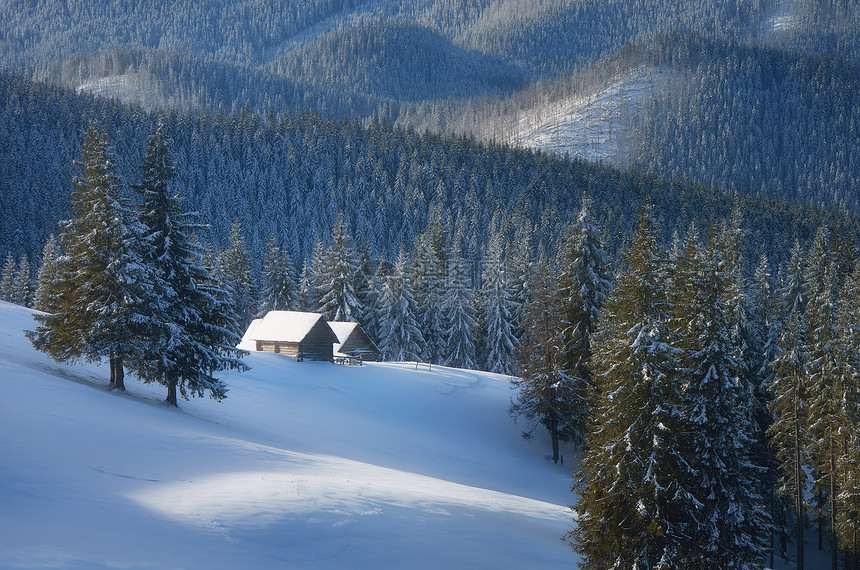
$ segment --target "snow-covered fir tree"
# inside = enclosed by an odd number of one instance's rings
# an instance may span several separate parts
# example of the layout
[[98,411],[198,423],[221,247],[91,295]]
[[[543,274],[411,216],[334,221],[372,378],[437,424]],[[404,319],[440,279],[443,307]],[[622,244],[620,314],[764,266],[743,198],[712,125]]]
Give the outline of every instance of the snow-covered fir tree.
[[50,290],[50,284],[57,280],[58,276],[57,269],[57,261],[59,254],[56,237],[52,233],[48,238],[43,248],[42,257],[42,261],[37,276],[37,287],[34,298],[34,307],[39,310],[45,312],[50,312],[51,299],[49,298]]
[[362,308],[361,319],[362,327],[369,338],[379,346],[383,337],[383,324],[385,317],[385,284],[387,280],[387,266],[384,258],[375,263],[369,262],[369,269],[363,276],[366,282],[364,287],[365,291],[362,301]]
[[13,293],[16,273],[16,267],[14,258],[11,252],[9,252],[3,265],[2,276],[0,276],[0,300],[11,302],[13,297]]
[[323,258],[313,260],[321,266],[312,268],[317,282],[317,293],[319,297],[319,311],[327,320],[356,322],[360,316],[361,308],[356,293],[356,283],[359,267],[359,261],[346,223],[343,218],[342,213],[338,213],[331,235],[331,245],[326,249]]
[[169,148],[169,142],[160,124],[156,132],[148,139],[145,156],[140,167],[140,181],[135,187],[142,197],[140,218],[146,228],[147,251],[141,262],[150,269],[157,296],[152,303],[151,319],[145,333],[150,345],[147,354],[136,364],[143,381],[160,383],[167,388],[166,402],[176,407],[178,397],[201,396],[207,393],[218,401],[226,396],[227,386],[213,375],[227,369],[241,370],[247,368],[241,361],[241,352],[234,348],[238,341],[227,296],[217,294],[210,268],[204,266],[204,249],[194,239],[194,233],[206,229],[196,221],[196,215],[183,212],[180,192],[175,189],[176,174]]
[[509,411],[513,416],[525,418],[528,422],[523,434],[525,438],[530,438],[539,425],[546,428],[550,437],[553,461],[557,463],[560,459],[560,441],[568,441],[576,436],[574,417],[579,417],[579,412],[572,407],[582,403],[577,401],[571,380],[563,371],[559,357],[562,345],[561,322],[558,309],[555,282],[550,274],[549,265],[543,255],[532,266],[529,281],[531,285],[529,297],[522,309],[521,324],[524,332],[517,351],[517,361],[520,377],[511,380],[516,392]]
[[147,345],[140,332],[150,320],[153,300],[157,298],[152,289],[154,278],[148,266],[142,262],[145,246],[143,237],[144,229],[121,197],[121,182],[115,172],[114,162],[104,130],[93,123],[85,137],[78,175],[75,179],[72,200],[75,216],[61,223],[60,243],[64,254],[58,261],[60,269],[56,280],[49,284],[52,313],[34,315],[40,326],[27,334],[37,349],[46,351],[54,358],[61,361],[85,359],[91,361],[109,360],[111,387],[124,390],[124,363],[146,355]]
[[10,301],[15,304],[26,307],[32,307],[34,301],[33,280],[31,272],[29,260],[26,256],[22,255],[19,261],[12,288]]
[[447,366],[470,369],[477,369],[476,340],[478,327],[473,299],[473,291],[469,277],[469,262],[461,257],[456,248],[448,260],[445,292],[442,301],[443,322],[446,331],[443,358],[442,362]]
[[758,482],[767,467],[753,464],[751,456],[756,434],[754,420],[755,397],[743,377],[744,369],[739,358],[741,337],[733,332],[731,301],[734,287],[731,273],[726,273],[733,265],[723,261],[724,251],[716,236],[705,252],[698,245],[695,228],[691,228],[675,268],[672,292],[674,345],[680,350],[678,376],[684,388],[681,394],[685,418],[676,437],[691,454],[685,460],[692,470],[678,475],[691,477],[683,486],[693,494],[694,501],[687,506],[685,526],[690,537],[682,559],[684,567],[758,568],[765,552],[770,520]]
[[237,320],[235,333],[242,335],[255,316],[259,305],[257,284],[253,278],[243,228],[238,219],[234,219],[231,229],[229,246],[217,256],[217,261],[225,281],[226,288],[232,293],[234,310]]
[[[838,434],[844,444],[836,458],[835,470],[839,488],[835,497],[838,508],[834,510],[835,516],[834,530],[841,550],[846,553],[845,569],[860,564],[860,554],[857,541],[860,536],[860,369],[857,365],[860,360],[860,261],[855,261],[852,269],[847,275],[839,297],[840,304],[837,318],[839,334],[836,347],[836,361],[840,362],[838,384],[842,390],[841,405],[842,426]],[[855,363],[845,367],[844,363]]]
[[309,261],[305,261],[302,266],[302,270],[299,276],[297,295],[298,310],[303,311],[312,312],[317,309],[317,305],[313,288]]
[[774,419],[767,433],[774,447],[780,471],[779,491],[793,501],[797,568],[801,570],[805,567],[804,532],[806,505],[805,495],[809,486],[808,473],[810,462],[808,454],[809,438],[808,426],[809,392],[809,370],[808,331],[805,310],[805,295],[798,280],[802,275],[802,256],[799,245],[795,245],[782,291],[784,306],[788,308],[786,321],[780,335],[779,344],[779,354],[772,363],[774,377],[768,388],[771,394],[770,409]]
[[414,312],[415,303],[410,276],[410,271],[407,254],[401,250],[391,271],[386,277],[381,305],[382,309],[382,317],[380,321],[381,349],[386,360],[399,361],[420,361],[424,352],[424,339]]
[[610,282],[607,265],[599,231],[595,224],[591,210],[591,200],[584,194],[580,211],[575,222],[567,231],[560,249],[559,302],[559,312],[562,324],[563,344],[561,348],[561,363],[566,375],[570,377],[573,385],[573,394],[580,404],[573,406],[578,441],[582,442],[584,438],[588,393],[592,384],[590,363],[591,359],[591,341]]
[[278,246],[275,235],[271,233],[267,248],[263,269],[260,296],[260,307],[257,316],[263,316],[270,311],[277,310],[296,310],[298,304],[297,299],[297,287],[294,277],[294,272],[288,250],[283,250]]
[[490,239],[483,259],[482,276],[482,286],[480,295],[482,318],[484,328],[483,343],[485,356],[484,361],[484,370],[504,374],[513,374],[516,368],[515,353],[518,340],[515,334],[515,325],[514,320],[517,308],[513,299],[514,293],[513,275],[508,263],[502,236],[498,231]]
[[580,499],[573,508],[578,518],[577,527],[568,534],[574,548],[582,557],[582,568],[682,568],[692,529],[691,519],[696,507],[695,490],[685,485],[694,474],[685,448],[679,438],[685,417],[681,384],[675,378],[677,350],[669,344],[671,334],[666,325],[669,313],[665,255],[657,242],[657,231],[651,217],[650,208],[645,206],[629,248],[622,255],[623,264],[615,279],[616,285],[608,295],[594,341],[594,380],[597,387],[588,436],[588,442],[576,488]]
[[442,306],[444,296],[443,267],[443,262],[437,254],[437,249],[434,245],[434,235],[432,229],[418,235],[413,248],[412,279],[416,302],[416,314],[425,342],[426,350],[422,358],[428,362],[440,362],[444,352],[447,335],[443,321]]
[[819,230],[807,260],[809,299],[807,310],[810,382],[808,416],[811,422],[808,428],[810,436],[810,456],[815,487],[820,497],[825,498],[817,506],[819,521],[827,518],[833,569],[838,566],[837,523],[840,508],[839,493],[842,484],[838,464],[848,442],[846,427],[851,424],[847,413],[852,404],[851,393],[857,390],[853,369],[857,364],[849,347],[843,344],[844,338],[841,328],[849,326],[847,322],[841,322],[839,306],[840,302],[839,293],[843,287],[837,281],[841,278],[839,266],[836,262],[837,252],[831,248],[831,243],[824,243],[828,236],[823,230]]

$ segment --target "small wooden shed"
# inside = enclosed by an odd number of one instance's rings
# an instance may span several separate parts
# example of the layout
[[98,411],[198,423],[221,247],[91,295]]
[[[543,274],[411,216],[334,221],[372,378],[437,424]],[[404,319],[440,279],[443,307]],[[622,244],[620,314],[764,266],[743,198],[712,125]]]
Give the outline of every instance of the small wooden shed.
[[337,337],[321,314],[290,311],[270,311],[264,318],[254,320],[248,328],[239,346],[246,350],[270,352],[284,354],[294,357],[298,360],[333,361],[333,345],[339,341]]
[[363,330],[358,323],[350,322],[338,322],[329,322],[329,325],[337,337],[338,341],[333,348],[335,356],[340,356],[357,357],[364,361],[379,361],[382,353],[379,349]]

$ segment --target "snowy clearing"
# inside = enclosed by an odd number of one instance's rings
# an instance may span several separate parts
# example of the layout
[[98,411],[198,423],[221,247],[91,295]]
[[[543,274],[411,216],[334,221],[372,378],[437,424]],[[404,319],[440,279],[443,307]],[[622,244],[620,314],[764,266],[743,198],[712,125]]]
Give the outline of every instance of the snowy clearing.
[[634,119],[645,101],[668,86],[670,81],[669,72],[651,67],[642,67],[612,81],[601,89],[587,95],[558,100],[526,112],[520,119],[515,133],[508,138],[511,144],[541,149],[546,152],[562,155],[568,153],[573,157],[594,161],[602,161],[621,166],[626,165],[630,158],[629,140]]
[[128,380],[128,394],[108,393],[106,366],[62,366],[33,350],[21,331],[35,326],[28,310],[0,302],[0,431],[4,436],[0,442],[0,568],[443,568],[573,568],[577,558],[560,538],[571,526],[570,468],[545,461],[549,443],[542,437],[526,443],[507,413],[511,392],[506,376],[436,367],[431,371],[408,364],[369,364],[358,368],[292,360],[282,355],[255,353],[247,359],[251,372],[223,375],[231,390],[223,404],[205,398],[182,403],[179,410],[161,404],[163,389]]

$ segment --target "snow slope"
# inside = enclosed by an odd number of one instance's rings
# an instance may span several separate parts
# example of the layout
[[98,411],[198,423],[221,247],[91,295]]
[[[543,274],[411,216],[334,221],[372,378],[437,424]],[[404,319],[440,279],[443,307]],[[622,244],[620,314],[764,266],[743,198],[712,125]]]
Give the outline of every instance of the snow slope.
[[641,107],[653,94],[665,89],[670,83],[670,72],[654,67],[640,67],[614,79],[605,86],[586,95],[556,100],[524,112],[520,117],[513,133],[508,137],[511,144],[541,149],[546,152],[562,155],[568,153],[573,157],[594,161],[602,161],[620,166],[627,166],[630,156],[629,141],[634,117],[639,114]]
[[0,302],[0,568],[574,568],[577,558],[560,538],[571,525],[570,469],[546,461],[547,441],[525,442],[506,412],[511,394],[507,377],[435,367],[431,371],[406,364],[371,364],[358,368],[311,362],[297,363],[281,354],[250,354],[251,372],[224,375],[231,390],[222,404],[204,398],[181,403],[179,410],[161,404],[162,389],[128,380],[127,395],[106,391],[106,366],[62,366],[32,349],[21,331],[34,326],[29,310]]

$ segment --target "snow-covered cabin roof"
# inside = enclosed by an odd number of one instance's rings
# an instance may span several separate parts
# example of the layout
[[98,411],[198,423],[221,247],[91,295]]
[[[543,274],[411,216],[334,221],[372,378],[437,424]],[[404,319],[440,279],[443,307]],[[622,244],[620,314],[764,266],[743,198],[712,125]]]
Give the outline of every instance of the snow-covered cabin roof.
[[254,319],[250,324],[238,346],[239,349],[252,351],[256,349],[256,342],[253,336],[255,330],[262,321],[262,319]]
[[338,338],[339,344],[343,344],[349,337],[358,325],[358,323],[352,322],[348,322],[330,321],[328,324]]
[[334,354],[343,354],[347,352],[367,353],[372,352],[379,355],[381,351],[376,346],[361,328],[358,323],[352,322],[343,322],[334,321],[327,323],[338,338],[338,343],[334,344],[333,348]]
[[270,311],[265,317],[252,321],[243,337],[240,347],[249,350],[255,350],[256,341],[283,342],[289,342],[296,343],[301,342],[321,319],[325,322],[322,315],[318,313],[314,313],[290,311]]

